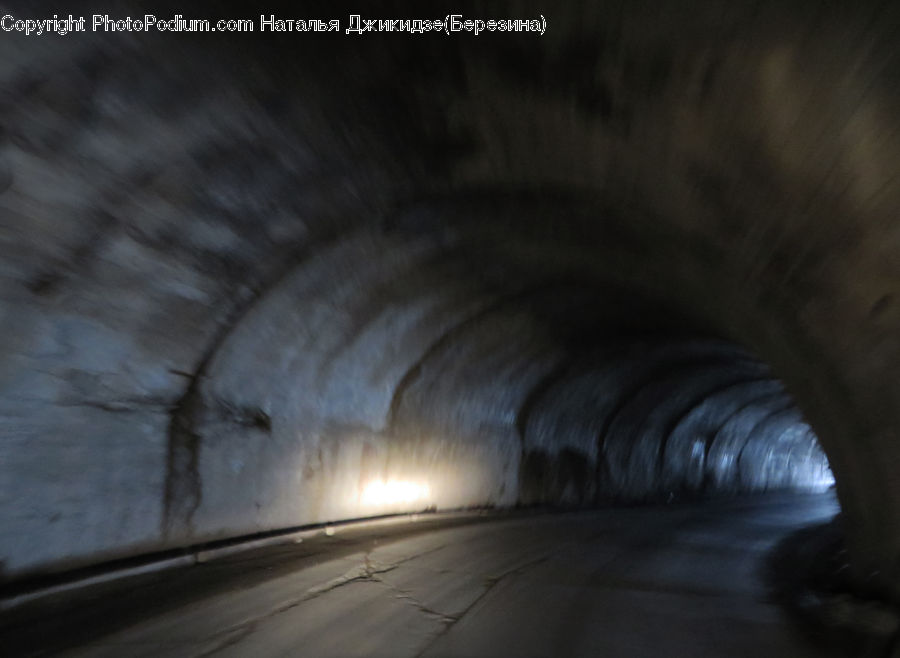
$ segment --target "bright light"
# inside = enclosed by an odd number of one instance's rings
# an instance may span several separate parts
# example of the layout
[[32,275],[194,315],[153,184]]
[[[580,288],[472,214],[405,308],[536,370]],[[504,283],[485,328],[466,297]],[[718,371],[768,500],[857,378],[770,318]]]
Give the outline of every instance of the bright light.
[[835,484],[835,479],[831,470],[832,469],[825,467],[815,479],[814,485],[824,490]]
[[375,480],[367,485],[360,496],[363,504],[371,506],[379,506],[406,503],[412,503],[426,499],[430,495],[430,490],[427,484],[421,484],[408,481],[388,480],[390,481]]

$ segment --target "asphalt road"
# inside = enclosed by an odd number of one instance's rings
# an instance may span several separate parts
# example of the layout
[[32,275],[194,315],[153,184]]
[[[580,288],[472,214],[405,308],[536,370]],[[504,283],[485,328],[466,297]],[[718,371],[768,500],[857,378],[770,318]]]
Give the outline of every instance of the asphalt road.
[[838,509],[830,495],[785,495],[714,503],[559,513],[517,513],[496,515],[426,516],[420,522],[342,530],[296,544],[260,549],[203,564],[119,581],[28,605],[5,615],[0,631],[2,655],[141,656],[305,656],[316,657],[383,656],[392,658],[453,656],[754,657],[852,656],[827,639],[818,640],[773,602],[765,570],[766,557],[777,542],[799,527],[829,519]]

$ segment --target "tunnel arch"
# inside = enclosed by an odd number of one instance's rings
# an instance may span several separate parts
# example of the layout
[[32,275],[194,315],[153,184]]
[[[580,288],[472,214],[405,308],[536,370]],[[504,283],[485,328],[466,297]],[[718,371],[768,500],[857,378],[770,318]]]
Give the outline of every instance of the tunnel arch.
[[[452,455],[491,474],[445,504],[516,504],[521,479],[512,466],[525,448],[547,469],[524,502],[579,502],[623,495],[615,481],[632,462],[634,432],[603,413],[603,405],[631,405],[632,425],[643,423],[639,388],[679,391],[653,376],[653,350],[697,340],[713,351],[731,340],[769,365],[771,377],[735,356],[759,381],[718,372],[651,425],[663,450],[633,488],[700,490],[704,480],[741,487],[741,471],[715,467],[776,409],[789,410],[788,392],[830,457],[858,569],[894,575],[900,550],[896,364],[896,230],[898,133],[893,129],[896,9],[839,11],[773,3],[739,3],[727,18],[711,3],[691,18],[666,22],[639,3],[625,7],[578,7],[559,14],[542,40],[460,41],[414,46],[395,40],[294,42],[249,38],[236,53],[209,39],[85,37],[76,48],[11,39],[2,44],[2,206],[9,228],[3,242],[3,413],[8,435],[2,467],[3,529],[16,528],[0,557],[12,576],[208,539],[361,514],[344,493],[403,457],[419,431],[464,429],[470,440],[420,436],[419,465]],[[87,508],[116,492],[121,502],[104,518]],[[704,465],[681,457],[702,441]],[[442,382],[434,364],[460,374]],[[598,456],[627,454],[613,464]],[[325,65],[325,51],[342,66]]]

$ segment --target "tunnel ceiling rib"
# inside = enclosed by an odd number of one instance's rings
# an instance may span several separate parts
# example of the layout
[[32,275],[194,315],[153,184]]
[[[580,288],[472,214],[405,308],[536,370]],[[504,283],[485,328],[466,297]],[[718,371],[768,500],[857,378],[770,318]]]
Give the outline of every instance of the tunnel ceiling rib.
[[710,445],[719,429],[735,414],[752,404],[782,404],[787,398],[779,381],[770,379],[744,383],[729,387],[712,395],[678,419],[669,435],[661,479],[662,486],[667,490],[698,492],[702,489],[706,458]]

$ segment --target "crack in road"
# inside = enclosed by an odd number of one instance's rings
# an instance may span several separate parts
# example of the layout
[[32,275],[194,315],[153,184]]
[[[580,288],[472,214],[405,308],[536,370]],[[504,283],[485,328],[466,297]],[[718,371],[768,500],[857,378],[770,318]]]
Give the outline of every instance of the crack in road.
[[497,576],[493,576],[486,579],[486,586],[483,592],[479,595],[456,617],[446,617],[445,625],[414,657],[421,658],[443,637],[458,623],[483,599],[501,582],[508,577],[515,575],[521,575],[530,569],[549,560],[554,551],[512,568]]
[[374,577],[373,580],[383,585],[390,591],[394,593],[395,597],[412,606],[424,614],[428,618],[443,624],[451,624],[458,620],[456,617],[439,612],[429,607],[417,599],[407,590],[398,587],[380,578]]
[[[219,644],[194,656],[197,658],[206,658],[240,642],[254,632],[261,623],[311,600],[315,599],[336,589],[356,582],[377,582],[392,587],[387,583],[376,576],[391,571],[408,562],[446,547],[442,545],[437,547],[417,553],[387,564],[380,564],[370,557],[375,548],[371,549],[364,554],[362,563],[350,569],[342,575],[307,589],[302,596],[282,604],[264,614],[258,616],[211,636],[210,640],[220,636],[225,636]],[[429,611],[429,613],[443,617],[440,613]],[[423,611],[428,609],[422,606]]]

